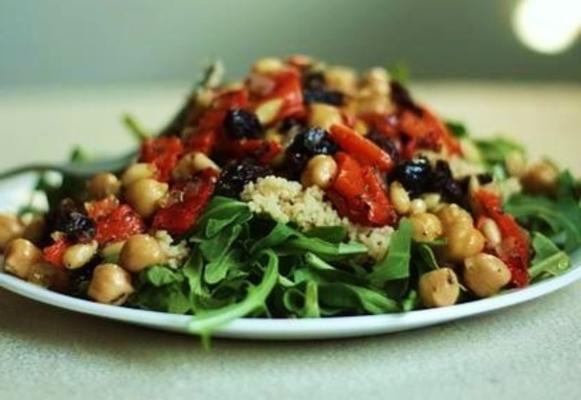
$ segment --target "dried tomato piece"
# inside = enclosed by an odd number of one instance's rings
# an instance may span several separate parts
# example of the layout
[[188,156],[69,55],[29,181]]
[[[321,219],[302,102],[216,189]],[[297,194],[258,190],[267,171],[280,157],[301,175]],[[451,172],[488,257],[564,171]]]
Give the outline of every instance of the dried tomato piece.
[[223,126],[224,120],[228,111],[234,108],[242,109],[248,106],[248,93],[246,89],[240,89],[242,90],[228,91],[220,95],[213,101],[211,105],[202,115],[197,123],[197,128],[192,131],[186,139],[186,148],[190,151],[198,151],[207,154],[211,154],[217,143],[219,138],[223,136]]
[[[444,123],[431,112],[423,107],[421,115],[411,110],[405,110],[400,113],[399,119],[401,131],[406,135],[414,147],[428,148],[438,151],[443,145],[450,154],[461,154],[461,149],[457,140],[453,137]],[[414,154],[407,154],[411,157]]]
[[56,240],[53,244],[48,246],[43,249],[43,254],[44,260],[48,263],[58,267],[64,267],[63,258],[64,254],[70,245],[67,240],[63,237]]
[[110,214],[97,220],[97,230],[96,241],[100,244],[125,240],[131,236],[136,234],[143,233],[146,228],[145,224],[142,219],[130,206],[123,204],[114,209]]
[[110,196],[104,199],[90,202],[85,204],[85,208],[89,217],[94,221],[97,221],[101,219],[110,215],[119,205],[119,200],[114,196]]
[[151,163],[157,167],[157,179],[163,182],[169,181],[172,172],[184,150],[181,140],[175,137],[161,137],[159,138],[151,138],[144,141],[141,151],[140,161]]
[[393,167],[393,163],[389,154],[385,152],[373,142],[367,139],[350,128],[344,125],[334,124],[330,129],[330,136],[341,148],[355,158],[361,163],[370,165],[376,167],[382,171],[388,171]]
[[299,72],[294,69],[288,69],[266,77],[266,79],[271,79],[272,89],[256,102],[256,107],[266,101],[278,98],[282,99],[282,105],[277,115],[276,120],[281,120],[288,117],[294,117],[304,115],[305,109],[303,98],[302,86]]
[[250,157],[255,159],[264,164],[268,164],[277,156],[282,152],[282,146],[280,143],[272,141],[259,139],[243,139],[239,140],[229,141],[226,140],[222,142],[221,150],[229,157],[237,159],[241,159]]
[[340,215],[348,218],[352,221],[366,226],[378,226],[393,225],[397,218],[382,181],[373,167],[360,165],[356,159],[345,153],[339,152],[335,157],[338,167],[337,175],[331,187],[326,193]]
[[207,169],[200,172],[192,181],[175,185],[170,192],[170,201],[168,205],[158,210],[154,216],[152,225],[154,229],[167,231],[173,235],[182,235],[189,231],[195,224],[199,216],[209,201],[214,191],[218,178],[216,171],[212,169]]
[[525,287],[529,282],[528,270],[530,261],[529,248],[529,238],[513,217],[503,212],[500,198],[491,192],[481,189],[475,195],[475,199],[480,207],[480,211],[483,215],[488,217],[495,221],[498,226],[503,238],[500,246],[495,251],[500,258],[506,263],[511,272],[511,283],[517,287]]

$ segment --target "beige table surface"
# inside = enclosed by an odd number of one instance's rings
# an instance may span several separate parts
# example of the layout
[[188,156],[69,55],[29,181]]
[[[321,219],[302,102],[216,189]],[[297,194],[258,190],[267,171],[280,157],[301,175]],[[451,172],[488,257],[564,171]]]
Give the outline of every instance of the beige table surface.
[[[0,399],[99,399],[306,398],[357,399],[361,398],[460,399],[581,399],[581,282],[545,298],[490,315],[416,331],[362,339],[303,343],[246,342],[216,340],[211,352],[203,351],[195,338],[143,329],[55,309],[0,290]],[[132,111],[148,126],[156,128],[178,103],[183,91],[174,83],[161,87],[117,88],[5,92],[0,94],[0,168],[38,159],[57,160],[76,142],[101,153],[127,148],[131,142],[117,122],[121,111]],[[449,84],[420,85],[419,94],[445,115],[463,120],[478,133],[509,132],[527,141],[534,155],[545,153],[581,173],[581,85],[520,85],[479,83]]]

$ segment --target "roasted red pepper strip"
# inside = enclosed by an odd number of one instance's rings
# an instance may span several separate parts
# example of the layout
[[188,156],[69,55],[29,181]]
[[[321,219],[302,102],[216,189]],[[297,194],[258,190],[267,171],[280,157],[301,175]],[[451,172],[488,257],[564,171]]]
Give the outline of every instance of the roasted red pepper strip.
[[357,160],[343,152],[339,152],[335,157],[338,167],[338,173],[330,189],[327,190],[327,195],[338,211],[340,215],[348,218],[352,221],[367,226],[378,226],[391,225],[396,222],[396,217],[388,197],[384,186],[374,168],[370,166],[361,166]]
[[420,148],[426,147],[435,150],[439,150],[443,145],[450,154],[461,154],[461,149],[459,143],[451,134],[442,121],[426,108],[422,108],[421,115],[410,110],[404,110],[399,116],[400,128],[404,134]]
[[258,139],[227,140],[226,138],[222,140],[221,146],[221,150],[230,157],[240,159],[247,157],[252,157],[264,164],[268,164],[277,156],[281,153],[283,149],[281,144],[273,141]]
[[295,69],[288,69],[268,77],[273,80],[273,90],[257,102],[257,106],[264,102],[272,99],[279,98],[283,100],[282,106],[277,116],[276,120],[281,120],[288,117],[301,115],[305,113],[300,75]]
[[218,176],[214,169],[207,169],[202,171],[195,177],[193,181],[176,185],[172,190],[170,194],[171,199],[169,205],[158,210],[154,216],[152,227],[155,229],[168,231],[171,235],[182,235],[189,231],[194,225],[210,199],[214,191]]
[[176,165],[183,151],[183,146],[181,140],[175,137],[162,137],[158,138],[147,139],[142,145],[140,161],[150,163],[156,166],[157,170],[157,174],[156,178],[161,181],[165,182],[169,181],[172,171]]
[[330,127],[330,136],[342,149],[361,163],[376,167],[382,171],[388,171],[392,169],[393,163],[390,156],[374,143],[347,126],[336,124]]
[[43,250],[43,256],[45,261],[55,266],[60,267],[64,267],[63,258],[64,254],[70,245],[64,237],[57,239],[52,245],[47,246]]
[[145,224],[142,219],[129,205],[124,204],[115,208],[107,215],[100,218],[96,221],[97,225],[97,231],[95,239],[100,244],[125,240],[131,236],[136,234],[143,233],[146,228]]
[[248,105],[248,92],[244,89],[229,91],[218,96],[200,118],[195,129],[186,140],[186,148],[190,151],[197,151],[205,154],[209,154],[214,150],[222,131],[222,124],[227,113],[230,109],[237,108],[246,108]]
[[527,285],[529,281],[528,271],[529,265],[529,238],[513,217],[503,212],[501,204],[501,200],[497,195],[485,190],[479,190],[475,195],[475,199],[483,215],[488,217],[495,221],[498,226],[503,238],[500,247],[496,250],[497,254],[507,265],[511,272],[511,283],[517,287],[523,287]]

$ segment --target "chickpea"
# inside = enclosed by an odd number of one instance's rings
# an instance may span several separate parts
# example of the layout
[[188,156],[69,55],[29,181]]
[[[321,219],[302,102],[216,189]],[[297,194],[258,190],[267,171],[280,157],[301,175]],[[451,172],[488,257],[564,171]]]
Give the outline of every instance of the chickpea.
[[191,152],[182,157],[174,169],[172,173],[174,179],[179,180],[185,180],[189,178],[196,173],[205,169],[210,168],[215,170],[219,172],[220,168],[208,157],[204,154],[200,152]]
[[557,167],[550,162],[545,160],[536,163],[530,166],[520,178],[522,184],[526,192],[540,194],[550,194],[554,193],[558,185],[559,171]]
[[431,242],[441,236],[443,232],[442,224],[436,215],[429,213],[419,213],[411,216],[410,221],[413,227],[413,239],[418,242]]
[[424,274],[420,277],[419,284],[419,292],[420,298],[424,306],[429,307],[443,307],[452,305],[457,302],[460,292],[460,288],[456,274],[451,268],[441,268]]
[[278,115],[283,105],[283,99],[279,98],[273,98],[275,99],[268,100],[259,105],[255,111],[256,116],[262,125],[267,125],[274,121]]
[[354,127],[353,129],[361,135],[363,136],[367,135],[369,131],[369,127],[366,122],[360,119],[357,119],[354,125]]
[[43,255],[40,249],[39,249],[31,242],[25,239],[16,239],[7,244],[4,265],[4,269],[9,273],[23,279],[27,279],[29,274],[30,268],[35,264],[39,263],[43,259]]
[[479,253],[483,250],[485,242],[484,236],[476,229],[471,225],[457,224],[456,224],[446,231],[447,243],[444,252],[445,258],[454,262],[460,262],[467,258],[475,255]]
[[121,183],[115,175],[111,173],[101,173],[96,175],[91,178],[88,184],[88,191],[92,197],[98,199],[102,199],[112,195],[117,195],[121,187]]
[[411,206],[411,201],[409,195],[401,183],[397,181],[395,181],[390,184],[390,199],[395,209],[398,214],[402,215],[409,214]]
[[386,95],[380,94],[375,93],[368,90],[363,90],[357,100],[357,112],[361,114],[372,113],[385,113],[389,112],[392,108],[392,104],[390,100]]
[[410,213],[413,214],[418,214],[427,212],[427,205],[424,200],[420,199],[415,199],[411,201],[410,206]]
[[521,177],[526,171],[526,167],[527,167],[525,158],[521,151],[513,151],[507,155],[505,159],[505,163],[507,171],[511,176],[517,177]]
[[27,281],[36,285],[62,292],[66,291],[69,285],[69,280],[66,271],[61,268],[52,265],[48,263],[41,262],[33,265],[29,270]]
[[268,57],[269,58],[264,58],[257,60],[253,66],[252,71],[259,74],[268,74],[276,72],[282,70],[284,67],[284,63],[280,59],[276,58]]
[[64,266],[68,269],[77,269],[82,267],[88,263],[96,255],[98,248],[98,243],[95,241],[88,243],[81,243],[70,246],[65,252],[63,256],[63,262]]
[[321,154],[310,159],[301,177],[302,184],[306,187],[313,186],[317,186],[323,189],[329,187],[336,175],[337,171],[337,165],[333,157]]
[[155,212],[159,205],[160,200],[167,194],[169,188],[168,184],[156,181],[155,179],[141,179],[134,182],[127,187],[125,193],[125,197],[127,201],[135,210],[138,214],[145,218],[150,217]]
[[495,295],[505,286],[510,282],[511,276],[511,272],[505,263],[497,257],[487,254],[481,253],[471,257],[467,258],[464,262],[465,267],[464,272],[464,281],[466,285],[473,293],[479,297],[489,297]]
[[125,241],[120,241],[122,242],[117,242],[106,245],[100,252],[100,256],[106,261],[104,262],[113,263],[117,263],[119,259],[120,254],[125,243]]
[[374,67],[366,72],[363,76],[363,81],[364,87],[371,89],[375,93],[385,95],[387,95],[389,91],[389,75],[386,69],[381,67]]
[[470,227],[473,223],[473,218],[467,211],[455,204],[451,204],[442,207],[437,213],[437,215],[442,223],[444,231],[448,231],[454,224],[470,225]]
[[136,273],[150,266],[163,262],[165,257],[159,243],[151,236],[144,234],[139,234],[129,238],[124,245],[120,253],[119,262],[121,266],[130,272]]
[[486,239],[487,244],[491,247],[495,247],[500,245],[502,241],[502,235],[498,226],[495,221],[489,218],[484,218],[481,223],[479,223],[480,230],[483,234]]
[[332,90],[337,90],[343,92],[347,94],[354,94],[356,90],[357,84],[357,77],[355,71],[349,68],[338,66],[330,67],[324,72],[325,80],[328,88]]
[[101,264],[96,267],[89,285],[88,292],[89,297],[100,303],[118,305],[122,305],[134,291],[131,281],[130,274],[119,266],[115,264]]
[[329,130],[332,125],[337,124],[341,124],[343,121],[343,119],[338,108],[330,105],[324,104],[319,104],[315,103],[317,104],[312,104],[309,108],[309,114],[308,125],[311,127],[316,127],[325,129]]
[[153,178],[157,172],[157,168],[153,164],[147,163],[137,163],[129,167],[123,174],[121,178],[122,183],[124,186],[128,186],[133,183],[137,181],[142,179]]
[[4,214],[0,214],[0,251],[3,251],[9,243],[14,239],[22,236],[24,229],[22,222],[14,215]]
[[422,196],[422,199],[426,204],[428,211],[434,211],[438,209],[440,205],[441,197],[442,196],[438,193],[427,193]]

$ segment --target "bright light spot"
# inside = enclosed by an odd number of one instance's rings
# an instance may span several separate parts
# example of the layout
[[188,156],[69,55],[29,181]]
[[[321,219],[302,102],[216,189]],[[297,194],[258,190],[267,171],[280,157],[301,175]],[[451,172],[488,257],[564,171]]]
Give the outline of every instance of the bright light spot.
[[518,37],[526,46],[541,53],[552,54],[563,52],[573,44],[581,31],[581,0],[521,0],[517,7],[513,16],[513,26]]

